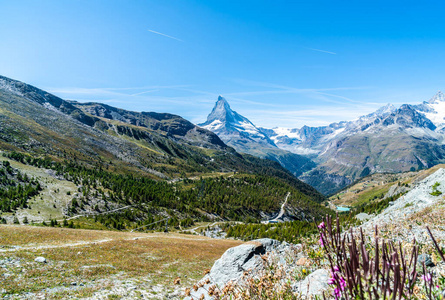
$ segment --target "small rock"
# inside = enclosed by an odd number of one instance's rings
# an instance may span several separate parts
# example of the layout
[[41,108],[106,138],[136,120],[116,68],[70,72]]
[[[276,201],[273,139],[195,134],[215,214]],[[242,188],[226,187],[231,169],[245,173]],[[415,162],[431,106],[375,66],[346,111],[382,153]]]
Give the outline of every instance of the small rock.
[[365,213],[362,213],[358,214],[354,217],[360,221],[366,221],[372,218],[372,215],[370,215]]
[[426,254],[420,254],[417,259],[418,265],[423,266],[423,262],[424,263],[426,267],[434,267],[435,265],[432,261],[430,255]]
[[72,282],[71,285],[73,286],[77,286],[77,282]]
[[307,266],[311,263],[310,262],[306,257],[302,257],[295,263],[299,266]]
[[46,258],[42,257],[38,257],[33,261],[41,263],[46,263],[47,262]]
[[293,290],[298,291],[301,295],[306,296],[313,295],[320,295],[324,291],[328,289],[328,285],[329,273],[326,269],[319,269],[308,275],[305,279],[293,285]]

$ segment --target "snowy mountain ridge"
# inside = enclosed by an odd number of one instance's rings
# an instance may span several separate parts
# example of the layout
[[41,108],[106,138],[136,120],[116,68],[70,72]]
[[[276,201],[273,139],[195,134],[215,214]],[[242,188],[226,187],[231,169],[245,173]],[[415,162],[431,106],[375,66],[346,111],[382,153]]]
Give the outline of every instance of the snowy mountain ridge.
[[[419,105],[404,104],[397,108],[391,104],[387,104],[374,112],[351,121],[344,121],[318,127],[304,126],[300,128],[289,128],[277,127],[272,129],[257,127],[246,118],[230,109],[230,106],[224,98],[220,96],[206,123],[199,125],[214,132],[225,142],[239,151],[269,159],[271,152],[281,150],[288,154],[287,163],[295,158],[289,158],[289,153],[310,158],[316,164],[315,168],[303,174],[299,177],[325,194],[332,193],[359,178],[377,172],[402,172],[427,168],[439,163],[445,162],[445,95],[439,91],[435,96]],[[286,166],[280,158],[275,155],[275,160]]]

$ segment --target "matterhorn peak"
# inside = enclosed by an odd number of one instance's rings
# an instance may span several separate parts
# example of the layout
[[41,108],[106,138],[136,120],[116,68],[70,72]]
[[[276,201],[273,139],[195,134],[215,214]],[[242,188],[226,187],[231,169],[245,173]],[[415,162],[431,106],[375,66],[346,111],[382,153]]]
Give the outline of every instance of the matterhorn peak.
[[427,102],[430,103],[445,102],[445,97],[444,92],[443,94],[440,90]]
[[238,121],[240,121],[243,117],[239,115],[231,109],[229,104],[225,98],[221,95],[219,95],[214,107],[213,106],[212,112],[208,115],[207,120],[204,124],[199,125],[204,126],[210,124],[215,121],[221,122],[224,123],[232,123]]

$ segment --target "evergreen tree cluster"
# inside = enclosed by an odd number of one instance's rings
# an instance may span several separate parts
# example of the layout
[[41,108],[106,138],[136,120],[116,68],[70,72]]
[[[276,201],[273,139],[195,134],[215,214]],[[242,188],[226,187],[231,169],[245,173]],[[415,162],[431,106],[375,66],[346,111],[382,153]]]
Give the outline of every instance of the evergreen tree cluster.
[[0,212],[11,212],[18,208],[27,208],[29,199],[38,194],[41,189],[40,183],[36,179],[28,177],[26,174],[22,174],[19,170],[12,168],[8,161],[3,161],[0,165]]
[[[169,222],[172,227],[189,226],[195,221],[203,219],[203,212],[215,214],[227,220],[261,220],[260,212],[270,213],[278,211],[287,193],[291,193],[288,203],[306,215],[313,216],[320,216],[332,212],[315,201],[311,190],[305,193],[300,190],[302,184],[288,176],[287,172],[267,165],[276,163],[267,161],[257,169],[264,171],[256,173],[249,171],[247,165],[256,163],[256,158],[248,157],[246,164],[238,167],[247,169],[245,173],[237,173],[229,177],[224,176],[194,180],[187,179],[174,183],[153,180],[141,175],[112,173],[105,169],[100,164],[94,167],[79,163],[75,160],[54,161],[47,157],[43,158],[32,157],[23,153],[11,152],[4,155],[11,159],[30,165],[54,170],[58,176],[62,176],[78,186],[82,198],[72,199],[71,212],[79,212],[90,197],[100,198],[106,201],[124,205],[132,205],[131,209],[124,210],[111,214],[104,214],[96,217],[97,221],[110,228],[121,229],[143,226],[159,220],[155,215],[158,208],[169,211]],[[158,228],[161,224],[154,226],[147,226],[147,229]],[[324,199],[315,197],[317,201]]]
[[250,240],[262,238],[270,238],[291,243],[299,243],[303,237],[309,236],[318,232],[315,223],[311,222],[301,221],[296,220],[296,221],[268,224],[253,224],[228,226],[225,231],[226,231],[228,237],[232,237],[244,240]]

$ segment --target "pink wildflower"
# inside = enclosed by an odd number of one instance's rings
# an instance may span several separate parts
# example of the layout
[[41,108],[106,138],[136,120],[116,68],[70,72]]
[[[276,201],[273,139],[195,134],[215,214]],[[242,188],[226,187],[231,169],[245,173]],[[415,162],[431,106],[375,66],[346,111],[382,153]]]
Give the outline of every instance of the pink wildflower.
[[421,278],[426,282],[430,282],[432,279],[431,274],[425,274],[427,275],[422,275]]

